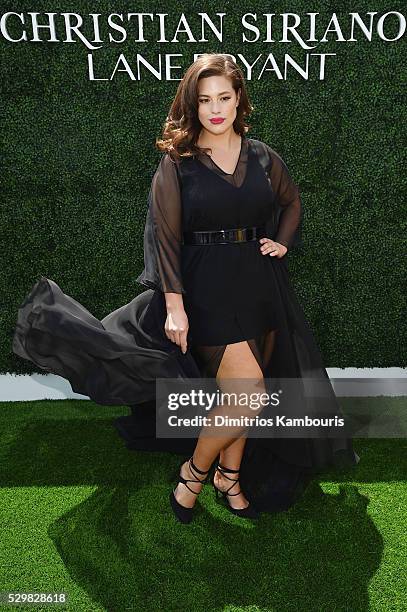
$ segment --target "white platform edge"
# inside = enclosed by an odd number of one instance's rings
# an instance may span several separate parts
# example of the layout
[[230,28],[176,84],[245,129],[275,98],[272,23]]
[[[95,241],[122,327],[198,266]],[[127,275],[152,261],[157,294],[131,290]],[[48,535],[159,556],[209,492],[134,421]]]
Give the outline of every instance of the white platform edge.
[[[336,368],[326,368],[328,375],[332,381],[333,387],[336,395],[350,397],[377,396],[406,396],[407,402],[407,368],[392,367],[388,368]],[[60,376],[48,374],[19,375],[11,373],[0,375],[0,402],[45,400],[50,399],[79,399],[90,400],[87,396],[74,393],[68,381]]]

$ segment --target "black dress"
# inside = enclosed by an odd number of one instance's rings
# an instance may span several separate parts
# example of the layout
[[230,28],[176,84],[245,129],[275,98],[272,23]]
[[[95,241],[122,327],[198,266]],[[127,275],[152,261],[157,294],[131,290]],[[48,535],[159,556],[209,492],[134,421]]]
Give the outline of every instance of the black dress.
[[[323,415],[342,416],[315,340],[289,279],[286,257],[278,258],[261,254],[258,240],[238,243],[201,245],[184,244],[184,232],[264,226],[268,236],[290,249],[300,243],[301,203],[299,191],[281,157],[265,143],[243,136],[239,158],[234,172],[228,175],[205,153],[175,162],[168,153],[163,155],[152,181],[144,237],[144,270],[136,280],[148,288],[130,302],[99,321],[79,303],[64,293],[54,281],[41,277],[20,307],[13,340],[13,351],[43,369],[68,379],[74,391],[87,395],[99,404],[124,404],[132,406],[132,415],[117,419],[115,425],[130,449],[166,451],[191,454],[197,439],[160,439],[155,437],[155,379],[168,377],[181,379],[215,377],[227,344],[246,340],[266,379],[311,377],[325,382]],[[359,460],[349,437],[289,438],[253,438],[247,440],[241,466],[241,484],[248,498],[262,510],[272,512],[287,508],[298,498],[313,475],[327,468],[356,465]],[[186,354],[165,336],[166,313],[164,292],[182,293],[189,324]]]

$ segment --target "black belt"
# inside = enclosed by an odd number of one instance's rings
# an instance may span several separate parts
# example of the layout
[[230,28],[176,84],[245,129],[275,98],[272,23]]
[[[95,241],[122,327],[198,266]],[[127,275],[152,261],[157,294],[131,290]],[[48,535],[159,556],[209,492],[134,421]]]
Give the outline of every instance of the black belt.
[[184,239],[184,244],[206,245],[207,244],[221,244],[245,242],[256,240],[262,237],[266,237],[266,231],[264,226],[258,226],[260,227],[241,228],[220,230],[208,231],[192,231],[183,233]]

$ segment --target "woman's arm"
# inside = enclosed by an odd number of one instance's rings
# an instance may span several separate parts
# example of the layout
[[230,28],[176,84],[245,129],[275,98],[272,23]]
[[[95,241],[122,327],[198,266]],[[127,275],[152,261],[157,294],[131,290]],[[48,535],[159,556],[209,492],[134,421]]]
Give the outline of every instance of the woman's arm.
[[299,233],[301,218],[301,201],[299,188],[292,179],[285,163],[281,157],[272,149],[268,147],[270,157],[272,162],[269,172],[269,176],[273,191],[276,197],[277,203],[281,208],[281,212],[279,218],[277,233],[274,240],[279,243],[290,249],[293,245],[299,241]]
[[144,237],[144,272],[136,279],[140,283],[152,288],[161,290],[165,296],[167,315],[165,326],[165,332],[168,338],[180,346],[186,352],[186,337],[188,330],[188,321],[184,308],[182,295],[185,291],[182,280],[181,265],[182,243],[182,214],[181,197],[176,165],[168,154],[164,154],[153,177],[149,195],[147,216]]
[[185,293],[182,281],[181,268],[182,220],[181,196],[176,167],[168,154],[164,154],[152,180],[150,210],[154,233],[154,245],[156,256],[156,260],[162,291],[179,294]]
[[144,271],[137,277],[137,282],[153,289],[159,289],[164,292],[179,294],[185,293],[183,286],[181,274],[181,254],[182,232],[181,221],[182,217],[180,191],[175,165],[168,155],[164,155],[153,177],[148,197],[148,206],[144,234]]

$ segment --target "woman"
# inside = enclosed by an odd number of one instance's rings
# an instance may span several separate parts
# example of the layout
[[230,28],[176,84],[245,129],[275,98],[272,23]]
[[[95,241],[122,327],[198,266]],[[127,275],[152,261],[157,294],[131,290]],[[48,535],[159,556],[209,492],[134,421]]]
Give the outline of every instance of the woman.
[[[267,390],[265,379],[313,377],[324,383],[323,415],[342,416],[314,339],[289,280],[285,257],[288,250],[300,242],[301,205],[299,191],[280,156],[265,143],[247,137],[244,117],[251,111],[241,70],[229,57],[222,54],[203,54],[187,69],[173,101],[158,148],[164,152],[151,184],[144,238],[145,268],[137,280],[149,289],[100,321],[43,276],[21,306],[13,344],[16,353],[43,368],[68,378],[74,390],[88,395],[97,402],[138,404],[154,400],[154,382],[157,377],[213,377],[222,392],[234,390],[230,380],[245,380],[245,392]],[[257,518],[260,510],[271,512],[287,508],[298,499],[313,474],[332,465],[354,465],[359,461],[349,438],[247,438],[247,430],[234,426],[214,436],[214,425],[203,426],[190,459],[181,465],[176,488],[170,494],[171,506],[177,518],[184,523],[192,521],[194,504],[215,459],[220,457],[211,482],[229,510],[242,517]],[[213,409],[212,414],[236,414],[236,407],[221,404]]]

